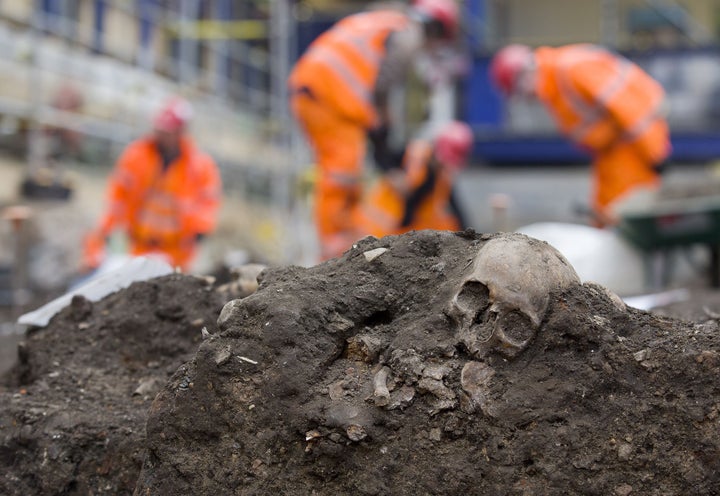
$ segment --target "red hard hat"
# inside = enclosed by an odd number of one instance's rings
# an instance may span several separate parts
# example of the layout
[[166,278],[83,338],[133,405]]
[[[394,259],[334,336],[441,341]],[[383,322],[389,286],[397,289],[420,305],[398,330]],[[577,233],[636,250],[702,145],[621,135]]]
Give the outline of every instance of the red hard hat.
[[412,5],[414,9],[422,15],[440,22],[444,29],[447,38],[452,39],[457,36],[459,25],[459,13],[457,3],[453,0],[415,0]]
[[153,122],[154,129],[159,131],[174,132],[183,130],[186,126],[192,115],[192,108],[189,102],[183,99],[175,98],[168,102],[156,115]]
[[440,130],[435,140],[435,156],[440,163],[453,169],[460,169],[465,166],[473,144],[473,133],[470,127],[465,123],[458,121],[451,121]]
[[531,48],[525,45],[517,44],[513,44],[505,47],[496,53],[492,60],[490,67],[490,76],[495,85],[504,93],[509,95],[514,92],[517,86],[518,79],[522,71],[528,67],[532,60],[533,56],[533,52]]

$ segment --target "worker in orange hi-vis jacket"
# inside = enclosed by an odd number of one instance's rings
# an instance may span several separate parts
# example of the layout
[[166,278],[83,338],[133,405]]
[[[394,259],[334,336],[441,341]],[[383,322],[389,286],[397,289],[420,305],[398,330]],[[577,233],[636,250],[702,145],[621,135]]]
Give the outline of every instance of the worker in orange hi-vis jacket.
[[107,208],[96,229],[86,237],[83,262],[86,269],[98,268],[104,257],[104,249],[107,237],[115,230],[123,230],[127,236],[130,254],[135,255],[160,255],[174,266],[187,270],[195,255],[199,240],[214,229],[221,197],[221,182],[218,168],[212,159],[196,147],[193,141],[185,132],[192,110],[188,101],[173,98],[155,117],[151,134],[130,144],[118,159],[107,189]]
[[452,121],[443,126],[433,140],[418,139],[411,142],[405,152],[401,167],[389,170],[368,193],[364,202],[356,211],[359,235],[371,235],[377,237],[425,229],[448,230],[455,231],[464,229],[467,225],[454,190],[454,179],[466,165],[473,141],[472,131],[467,124],[457,121]]
[[621,56],[598,46],[586,44],[578,44],[554,48],[544,47],[535,49],[522,45],[510,45],[500,50],[491,61],[490,74],[495,83],[505,94],[534,97],[540,100],[554,117],[562,132],[593,155],[593,191],[592,206],[598,226],[612,225],[618,221],[618,208],[633,196],[658,189],[661,182],[660,169],[671,151],[668,126],[663,114],[664,90],[659,84],[638,66]]
[[389,124],[388,95],[392,87],[402,83],[417,56],[453,40],[457,36],[459,12],[454,0],[416,0],[405,10],[376,10],[351,15],[341,20],[314,41],[296,64],[288,80],[292,109],[313,148],[318,174],[315,195],[314,216],[323,260],[340,255],[355,240],[351,213],[361,199],[361,175],[368,135],[382,139]]

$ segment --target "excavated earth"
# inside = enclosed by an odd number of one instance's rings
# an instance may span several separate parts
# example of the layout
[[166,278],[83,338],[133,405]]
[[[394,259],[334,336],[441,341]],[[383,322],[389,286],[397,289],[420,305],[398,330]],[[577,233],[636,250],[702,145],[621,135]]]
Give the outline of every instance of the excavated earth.
[[19,363],[3,380],[0,397],[0,495],[132,494],[143,459],[147,411],[154,396],[182,362],[191,358],[201,340],[201,330],[205,325],[211,333],[215,328],[218,313],[227,299],[204,280],[196,277],[173,275],[133,285],[96,303],[77,296],[70,306],[54,317],[46,328],[30,330],[18,349]]
[[[718,321],[720,298],[716,292],[651,313],[630,308],[601,286],[576,282],[568,275],[560,285],[547,277],[546,265],[573,272],[548,245],[519,235],[425,232],[361,241],[342,257],[311,268],[289,267],[265,270],[256,294],[224,304],[228,297],[201,279],[176,275],[134,285],[95,304],[79,299],[44,328],[31,332],[20,350],[21,363],[7,379],[0,401],[0,494],[128,494],[147,495],[364,494],[368,495],[465,494],[492,495],[720,495],[720,339]],[[523,351],[507,347],[486,334],[499,294],[473,281],[462,287],[479,250],[498,240],[509,240],[507,257],[497,256],[501,283],[518,307],[505,314],[506,335],[516,341],[530,339]],[[476,307],[469,321],[460,319],[451,301],[459,293],[456,303]],[[528,296],[522,281],[540,281],[549,291]],[[511,250],[521,244],[533,257],[517,258]],[[517,309],[536,309],[536,324]],[[458,328],[463,321],[476,336]],[[203,325],[212,335],[201,341]]]

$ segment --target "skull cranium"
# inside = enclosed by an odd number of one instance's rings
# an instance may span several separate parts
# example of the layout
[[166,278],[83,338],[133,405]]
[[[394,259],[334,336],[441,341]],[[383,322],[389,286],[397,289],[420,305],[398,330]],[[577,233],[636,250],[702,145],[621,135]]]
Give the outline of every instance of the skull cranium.
[[505,234],[494,238],[483,245],[476,255],[469,273],[462,281],[460,287],[451,300],[449,313],[458,325],[457,338],[475,358],[483,358],[494,350],[509,358],[513,358],[523,351],[535,336],[547,310],[550,292],[581,283],[573,268],[557,250],[548,244],[520,234]]

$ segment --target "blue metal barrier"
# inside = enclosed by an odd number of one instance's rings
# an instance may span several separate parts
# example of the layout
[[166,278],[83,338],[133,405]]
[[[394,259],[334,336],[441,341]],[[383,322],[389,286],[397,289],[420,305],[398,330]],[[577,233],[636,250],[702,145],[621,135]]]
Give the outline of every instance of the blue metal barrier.
[[[714,47],[692,49],[683,49],[624,54],[654,76],[666,90],[670,109],[669,122],[672,133],[673,152],[670,160],[674,162],[706,162],[720,159],[720,49]],[[483,54],[473,56],[473,64],[467,79],[460,84],[462,117],[476,130],[476,142],[473,155],[476,161],[493,164],[539,164],[586,163],[589,157],[559,134],[548,135],[546,129],[538,129],[537,133],[525,131],[521,133],[515,132],[506,111],[506,104],[493,86],[488,77],[489,55]]]

